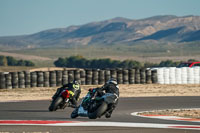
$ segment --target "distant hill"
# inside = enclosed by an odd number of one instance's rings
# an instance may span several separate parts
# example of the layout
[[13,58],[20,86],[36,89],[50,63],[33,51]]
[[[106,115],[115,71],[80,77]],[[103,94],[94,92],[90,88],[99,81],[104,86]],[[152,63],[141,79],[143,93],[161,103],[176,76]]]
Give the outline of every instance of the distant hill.
[[200,41],[200,16],[186,16],[180,17],[169,15],[163,16],[156,16],[148,18],[143,19],[135,20],[124,18],[120,18],[120,17],[103,21],[98,22],[94,22],[78,26],[72,26],[65,28],[60,28],[47,30],[39,32],[34,34],[28,35],[16,36],[0,37],[0,46],[29,48],[42,47],[69,47],[75,45],[85,45],[96,44],[100,45],[121,44],[131,44],[137,42],[146,42],[150,41],[161,42],[185,42]]

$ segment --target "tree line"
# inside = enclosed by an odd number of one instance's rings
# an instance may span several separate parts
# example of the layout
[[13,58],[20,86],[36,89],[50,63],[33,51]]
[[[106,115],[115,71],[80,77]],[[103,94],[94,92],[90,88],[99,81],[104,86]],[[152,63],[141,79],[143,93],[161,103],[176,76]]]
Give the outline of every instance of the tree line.
[[129,60],[121,61],[116,60],[112,60],[108,58],[104,59],[90,59],[92,60],[87,59],[82,56],[69,56],[71,57],[61,58],[61,57],[53,63],[57,67],[68,67],[85,68],[116,68],[116,67],[123,68],[140,67],[141,67],[140,64],[141,66],[140,62],[136,61]]
[[35,65],[32,61],[26,60],[17,60],[14,58],[10,56],[0,56],[0,66],[35,66]]
[[[104,59],[87,59],[82,56],[78,55],[79,56],[72,56],[64,58],[58,58],[54,63],[55,66],[58,67],[62,67],[79,68],[101,68],[99,69],[106,68],[133,68],[150,67],[174,67],[179,66],[177,65],[181,63],[181,61],[175,62],[171,60],[162,61],[159,63],[158,64],[154,63],[142,63],[137,61],[131,60],[126,60],[122,61],[116,60],[112,60],[108,58]],[[191,59],[187,61],[196,61],[192,59]]]

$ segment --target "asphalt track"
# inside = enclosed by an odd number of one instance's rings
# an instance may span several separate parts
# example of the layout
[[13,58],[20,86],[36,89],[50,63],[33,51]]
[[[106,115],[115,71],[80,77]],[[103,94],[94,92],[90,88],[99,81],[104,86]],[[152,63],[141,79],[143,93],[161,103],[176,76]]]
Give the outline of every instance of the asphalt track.
[[[59,110],[55,112],[48,112],[48,107],[50,103],[49,101],[34,101],[12,102],[0,102],[0,120],[46,120],[69,121],[79,121],[114,122],[134,123],[159,124],[170,124],[193,125],[200,125],[200,123],[192,122],[180,121],[166,120],[158,119],[146,118],[135,116],[130,115],[131,113],[136,112],[152,110],[172,109],[183,108],[200,108],[200,97],[140,97],[138,98],[120,98],[118,105],[116,109],[113,113],[111,118],[107,119],[104,117],[95,120],[91,120],[83,117],[79,117],[75,119],[71,119],[70,115],[73,109],[67,108],[63,110]],[[60,133],[68,132],[75,133],[98,133],[102,132],[107,133],[158,133],[162,132],[163,133],[199,133],[199,130],[177,129],[150,128],[134,127],[121,127],[107,126],[109,127],[89,126],[84,127],[80,126],[55,126],[21,125],[0,125],[0,133],[29,133],[33,132],[42,133],[55,133],[53,132]]]

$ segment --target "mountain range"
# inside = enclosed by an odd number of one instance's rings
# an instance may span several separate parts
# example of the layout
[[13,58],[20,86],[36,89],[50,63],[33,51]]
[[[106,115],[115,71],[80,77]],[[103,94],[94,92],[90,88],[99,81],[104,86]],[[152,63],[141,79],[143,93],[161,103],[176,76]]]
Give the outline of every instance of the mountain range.
[[103,21],[96,22],[92,22],[87,24],[76,26],[70,26],[66,28],[59,28],[42,31],[37,33],[28,35],[12,36],[0,37],[0,46],[21,47],[26,48],[49,47],[65,47],[77,45],[90,45],[94,44],[99,45],[128,44],[132,44],[140,42],[146,43],[151,42],[172,42],[178,43],[187,42],[200,41],[200,16],[184,16],[180,17],[171,15],[166,15],[162,16],[156,16],[148,18],[135,20],[131,19],[123,18],[119,17]]

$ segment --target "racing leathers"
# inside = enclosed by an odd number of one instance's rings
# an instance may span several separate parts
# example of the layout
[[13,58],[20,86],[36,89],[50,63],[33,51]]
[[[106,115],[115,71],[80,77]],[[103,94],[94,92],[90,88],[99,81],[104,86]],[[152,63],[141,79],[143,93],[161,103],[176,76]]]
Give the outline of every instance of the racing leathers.
[[76,108],[77,106],[77,102],[81,93],[81,89],[79,84],[68,83],[68,84],[63,85],[62,87],[57,89],[57,91],[52,98],[53,99],[57,98],[58,95],[65,89],[67,89],[69,91],[70,95],[70,100],[72,104],[71,107]]
[[106,118],[110,118],[113,111],[116,107],[118,103],[119,93],[119,89],[118,85],[114,84],[106,84],[100,88],[96,88],[96,90],[100,95],[104,95],[103,94],[105,90],[105,93],[109,93],[110,95],[109,97],[113,100],[113,104],[112,104],[108,107],[109,109],[106,114]]

